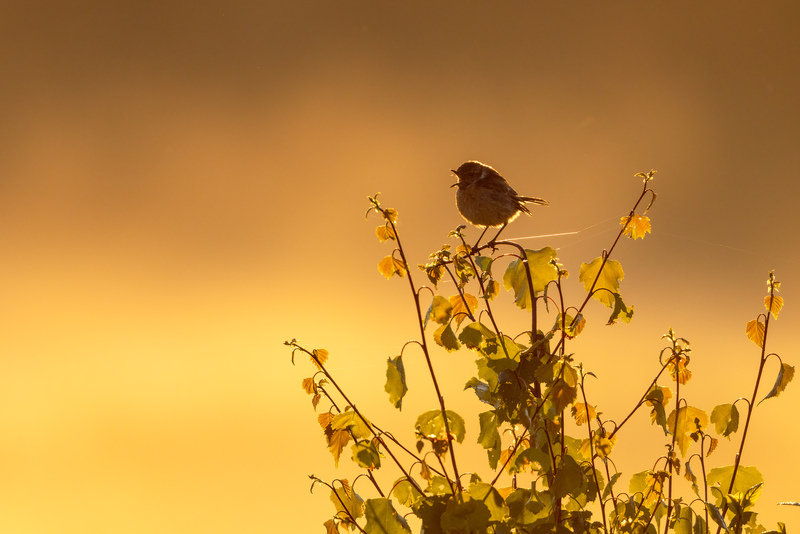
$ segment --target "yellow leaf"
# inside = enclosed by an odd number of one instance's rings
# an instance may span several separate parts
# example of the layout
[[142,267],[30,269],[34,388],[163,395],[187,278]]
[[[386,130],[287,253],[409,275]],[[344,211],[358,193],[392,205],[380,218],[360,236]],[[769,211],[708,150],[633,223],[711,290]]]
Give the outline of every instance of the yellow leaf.
[[383,215],[384,217],[387,221],[391,221],[392,223],[396,223],[398,215],[398,212],[394,209],[392,208],[388,208],[383,211]]
[[764,298],[765,306],[768,312],[772,313],[773,316],[776,320],[778,314],[782,308],[784,304],[783,298],[779,296],[769,296],[769,295]]
[[577,425],[581,425],[585,423],[589,420],[592,420],[596,418],[596,411],[594,406],[583,403],[577,403],[572,405],[571,412],[575,420]]
[[668,367],[671,377],[682,385],[686,384],[693,374],[686,367],[688,362],[686,358],[680,357],[679,358],[671,360]]
[[302,382],[302,387],[304,391],[308,394],[310,394],[314,393],[315,389],[315,384],[313,378],[305,378]]
[[329,356],[329,352],[325,349],[314,349],[312,352],[312,362],[316,365],[318,369],[322,370],[321,366],[325,364]]
[[635,214],[631,217],[627,216],[621,218],[620,224],[624,227],[624,234],[634,239],[639,238],[643,239],[646,233],[651,233],[651,226],[650,219],[645,216]]
[[763,347],[765,330],[765,324],[757,320],[752,320],[747,323],[746,330],[747,337],[756,344],[760,347]]
[[388,223],[387,224],[376,227],[376,235],[381,243],[388,240],[396,240],[396,236],[394,231]]
[[341,456],[342,451],[352,437],[347,430],[341,429],[333,431],[329,441],[329,445],[328,447],[334,458],[336,467],[338,467],[338,463]]
[[453,307],[452,310],[452,316],[459,326],[465,318],[469,317],[470,312],[475,312],[478,307],[478,299],[470,294],[464,293],[464,299],[462,299],[461,295],[454,295],[449,298],[449,300]]
[[407,270],[405,263],[401,260],[396,259],[392,255],[388,255],[381,260],[378,266],[379,272],[388,279],[395,274],[402,277],[406,274]]
[[607,458],[613,450],[614,445],[616,441],[616,436],[610,439],[597,433],[593,433],[593,442],[594,448],[598,455],[602,458]]
[[608,307],[613,308],[615,304],[614,294],[619,294],[619,283],[624,277],[624,272],[619,262],[614,260],[604,262],[602,257],[598,257],[589,264],[582,263],[580,269],[579,278],[587,291],[591,291],[593,283],[594,285],[593,297]]

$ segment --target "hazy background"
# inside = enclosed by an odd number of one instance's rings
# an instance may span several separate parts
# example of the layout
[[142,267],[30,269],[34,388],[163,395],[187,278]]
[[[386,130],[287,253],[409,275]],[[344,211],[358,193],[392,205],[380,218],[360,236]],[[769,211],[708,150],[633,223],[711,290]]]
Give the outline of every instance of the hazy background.
[[[309,495],[309,473],[330,479],[355,476],[346,459],[336,471],[300,381],[312,372],[304,357],[293,368],[283,341],[291,338],[332,352],[331,367],[359,404],[411,445],[414,417],[436,405],[419,360],[407,352],[413,397],[398,417],[382,392],[386,360],[417,334],[407,282],[380,278],[375,265],[391,249],[374,238],[375,219],[364,221],[368,195],[381,190],[384,204],[400,211],[400,227],[413,263],[422,262],[461,221],[454,207],[451,169],[467,159],[483,160],[501,171],[520,193],[545,197],[552,205],[514,223],[505,237],[580,231],[577,235],[521,241],[530,248],[557,247],[578,298],[577,269],[611,244],[619,218],[629,210],[642,186],[633,173],[658,169],[652,235],[642,242],[623,241],[616,257],[627,271],[621,292],[637,312],[632,324],[604,328],[607,310],[593,306],[587,329],[571,348],[598,377],[589,394],[608,418],[622,420],[657,371],[661,335],[671,326],[693,343],[693,380],[684,391],[691,404],[707,409],[752,393],[759,350],[744,336],[744,324],[762,311],[767,272],[775,268],[787,306],[770,332],[769,348],[797,365],[800,272],[797,155],[800,132],[800,10],[795,2],[395,2],[143,2],[127,4],[96,2],[2,2],[0,25],[0,351],[0,531],[12,533],[318,532],[334,510],[324,490]],[[797,416],[800,399],[796,382],[781,398],[762,404],[753,419],[743,465],[758,464],[767,479],[760,507],[765,526],[800,527],[800,509],[776,507],[778,501],[800,501]],[[616,460],[625,477],[652,466],[666,441],[643,412],[622,434]],[[483,409],[461,386],[474,369],[472,354],[436,351],[435,359],[452,408]],[[738,437],[708,459],[713,466],[731,464]],[[524,330],[526,315],[510,313],[507,331]],[[469,449],[477,438],[477,420],[467,418]],[[775,378],[775,360],[766,368],[764,396]],[[368,483],[360,481],[355,489],[369,497]]]

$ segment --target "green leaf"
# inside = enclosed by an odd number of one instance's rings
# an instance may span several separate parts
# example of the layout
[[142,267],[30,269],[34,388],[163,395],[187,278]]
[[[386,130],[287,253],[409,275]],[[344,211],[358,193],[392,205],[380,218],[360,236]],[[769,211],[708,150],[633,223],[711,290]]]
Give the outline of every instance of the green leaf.
[[625,305],[618,293],[613,294],[614,302],[614,309],[606,325],[612,325],[619,321],[626,323],[630,323],[634,313],[633,305],[629,308]]
[[403,398],[408,391],[404,367],[401,354],[395,358],[388,358],[387,365],[385,391],[389,394],[389,400],[396,408],[401,409]]
[[447,496],[428,496],[415,502],[412,508],[416,516],[420,518],[425,526],[425,534],[443,534],[444,532],[440,525],[440,520],[445,511],[449,497]]
[[[549,247],[538,250],[525,250],[527,261],[531,274],[534,296],[545,289],[549,283],[557,279],[557,268],[550,262],[557,257],[556,251]],[[515,303],[519,308],[531,310],[532,306],[532,299],[524,262],[519,258],[509,263],[503,277],[504,286],[509,290],[513,289],[515,296]]]
[[499,294],[500,288],[500,284],[495,280],[491,278],[486,284],[484,295],[485,299],[492,300]]
[[673,525],[673,534],[692,534],[692,527],[693,513],[691,507],[687,505],[680,506],[680,511],[676,510],[678,516]]
[[622,473],[618,472],[613,475],[604,489],[602,496],[602,499],[605,500],[610,496],[612,491],[613,491],[613,487],[622,475]]
[[775,383],[773,387],[770,391],[759,403],[770,398],[776,397],[783,392],[788,384],[792,380],[795,373],[795,368],[787,363],[782,363]]
[[452,316],[453,306],[449,299],[440,295],[435,295],[426,313],[423,326],[426,327],[429,320],[432,320],[437,323],[443,325],[448,323]]
[[368,439],[372,434],[369,428],[362,417],[357,414],[354,410],[347,410],[335,416],[331,423],[331,428],[334,430],[346,430],[351,432],[356,439]]
[[554,498],[562,498],[571,494],[577,494],[581,490],[583,479],[583,473],[580,467],[572,457],[567,455],[563,457],[561,464],[560,464],[552,485],[551,490]]
[[[754,486],[764,482],[763,476],[756,467],[746,467],[740,465],[736,473],[736,478],[731,493],[743,493]],[[707,483],[709,487],[717,485],[724,493],[728,493],[734,468],[733,466],[728,466],[711,469],[707,476]]]
[[594,290],[592,296],[594,298],[610,308],[614,307],[616,301],[614,295],[619,293],[619,281],[624,278],[624,272],[619,262],[615,260],[609,260],[604,263],[603,258],[599,256],[589,264],[582,263],[579,274],[579,279],[584,285],[586,291]]
[[354,492],[346,479],[342,479],[342,487],[336,487],[331,491],[330,498],[334,504],[337,511],[337,515],[345,516],[350,515],[354,518],[357,519],[363,516],[363,507],[364,503],[363,499]]
[[721,512],[718,507],[708,501],[706,504],[706,509],[709,511],[711,519],[719,526],[727,532],[729,532],[729,529],[725,521]]
[[477,482],[469,485],[468,493],[472,498],[485,504],[490,513],[489,521],[496,522],[502,521],[504,517],[508,515],[508,509],[500,493],[494,487],[487,483]]
[[574,402],[577,397],[579,377],[577,370],[566,362],[560,362],[553,369],[554,375],[554,379],[552,383],[548,388],[547,398],[552,402],[556,411],[559,412]]
[[494,371],[499,373],[504,370],[515,370],[518,366],[520,362],[520,355],[521,349],[514,341],[507,337],[499,338],[497,345],[489,344],[483,352],[487,357],[487,365],[491,367]]
[[446,532],[481,532],[485,531],[491,516],[491,512],[485,503],[467,496],[463,501],[459,503],[452,499],[448,501],[445,512],[441,517],[441,527]]
[[494,258],[485,256],[479,256],[474,259],[476,264],[481,270],[481,271],[490,275],[491,273],[491,268]]
[[531,525],[538,520],[547,516],[549,510],[543,503],[537,500],[540,496],[548,496],[542,492],[538,495],[534,495],[530,489],[522,488],[518,488],[508,495],[505,502],[509,510],[509,517],[517,524],[526,527]]
[[496,442],[500,440],[500,436],[498,430],[497,414],[493,411],[479,413],[479,419],[480,431],[477,442],[485,449],[489,449],[494,447]]
[[[417,420],[415,426],[416,431],[428,439],[444,440],[448,439],[441,410],[431,410],[420,415]],[[461,443],[465,436],[465,424],[463,418],[454,411],[446,410],[448,425],[450,430],[457,442]]]
[[479,322],[473,322],[464,327],[458,337],[458,338],[468,349],[478,349],[486,346],[486,341],[496,339],[496,335],[491,329]]
[[368,534],[397,534],[410,533],[411,529],[405,519],[396,512],[390,499],[386,498],[373,498],[366,501],[365,509],[367,522],[364,531]]
[[352,447],[352,460],[359,466],[366,469],[376,469],[380,467],[380,454],[374,442],[365,440],[354,444]]
[[424,497],[424,495],[420,494],[413,484],[407,478],[401,478],[395,483],[391,494],[397,499],[399,503],[408,506],[412,506],[420,497]]
[[429,493],[436,495],[445,495],[452,494],[452,488],[450,484],[446,478],[442,476],[436,476],[432,477],[426,490]]
[[499,406],[497,399],[490,389],[489,385],[481,381],[477,377],[472,377],[465,385],[464,390],[472,388],[479,400],[491,405],[496,408]]
[[717,433],[729,439],[731,434],[737,431],[739,422],[739,412],[735,405],[731,404],[723,404],[717,406],[712,410],[711,421],[715,425],[715,429]]
[[460,346],[454,331],[452,329],[450,324],[443,324],[435,331],[433,336],[436,343],[444,348],[449,352],[459,350]]
[[647,482],[649,471],[641,471],[643,472],[635,473],[631,478],[629,484],[629,490],[631,494],[638,493],[644,494],[647,487]]

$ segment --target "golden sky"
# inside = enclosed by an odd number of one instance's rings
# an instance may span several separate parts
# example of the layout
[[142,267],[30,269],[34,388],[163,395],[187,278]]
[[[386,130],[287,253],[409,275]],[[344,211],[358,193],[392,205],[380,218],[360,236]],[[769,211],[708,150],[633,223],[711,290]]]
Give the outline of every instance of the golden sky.
[[[575,3],[571,2],[345,2],[2,2],[0,97],[0,324],[0,531],[12,533],[317,532],[334,510],[324,491],[309,492],[308,473],[327,479],[354,476],[346,461],[336,471],[300,381],[312,372],[305,358],[293,367],[282,341],[296,337],[307,346],[330,349],[332,369],[373,417],[392,422],[410,445],[415,415],[436,405],[423,374],[399,417],[382,392],[386,360],[417,334],[406,281],[382,279],[375,265],[390,249],[374,238],[375,219],[364,221],[368,195],[381,191],[384,204],[399,210],[401,233],[413,263],[423,262],[462,220],[454,207],[451,169],[471,158],[495,166],[521,194],[546,197],[552,205],[508,227],[505,238],[580,231],[574,235],[521,241],[527,248],[556,247],[579,298],[577,270],[612,244],[619,217],[626,214],[641,189],[634,173],[656,169],[653,233],[642,242],[623,241],[616,255],[627,273],[620,290],[637,311],[632,324],[604,328],[605,309],[595,305],[586,331],[573,345],[577,358],[598,375],[592,394],[607,418],[622,419],[655,374],[661,335],[671,326],[694,344],[693,380],[685,393],[691,403],[706,409],[752,393],[759,350],[744,337],[744,324],[761,312],[768,270],[775,269],[787,304],[770,335],[770,349],[797,365],[800,271],[797,154],[800,138],[800,10],[794,2]],[[793,383],[781,398],[763,403],[754,416],[742,464],[759,466],[767,479],[759,509],[768,528],[780,520],[800,528],[800,509],[776,507],[779,501],[800,501],[796,414],[800,397]],[[648,468],[663,449],[662,438],[643,413],[618,452],[625,477]],[[434,353],[451,405],[464,411],[482,409],[462,386],[474,368],[471,353]],[[715,466],[732,464],[734,446],[725,444],[711,458]],[[467,417],[467,442],[475,443],[478,422]],[[510,324],[520,320],[505,296]],[[778,367],[766,370],[766,394]]]

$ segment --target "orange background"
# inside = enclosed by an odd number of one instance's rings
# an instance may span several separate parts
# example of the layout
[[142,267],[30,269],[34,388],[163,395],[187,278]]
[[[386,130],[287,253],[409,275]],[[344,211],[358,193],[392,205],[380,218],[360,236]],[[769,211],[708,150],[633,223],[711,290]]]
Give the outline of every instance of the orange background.
[[[642,242],[622,241],[616,256],[626,271],[621,293],[637,310],[632,324],[604,328],[607,310],[593,305],[585,333],[571,345],[576,357],[599,376],[588,392],[605,417],[622,420],[655,375],[661,336],[670,326],[693,343],[693,380],[683,391],[691,404],[705,409],[751,395],[759,351],[744,335],[744,324],[761,312],[768,270],[776,269],[787,305],[770,333],[769,348],[797,365],[800,272],[797,155],[800,126],[798,8],[794,2],[565,3],[545,2],[161,2],[126,4],[87,2],[3,2],[0,32],[3,75],[0,84],[0,325],[0,531],[12,533],[317,532],[334,510],[325,491],[308,492],[311,472],[327,480],[356,475],[346,458],[336,471],[300,381],[312,372],[305,357],[292,367],[284,339],[331,350],[331,368],[360,406],[411,446],[414,416],[437,405],[417,352],[407,351],[411,396],[398,416],[383,393],[385,361],[417,334],[407,283],[380,278],[375,265],[391,249],[374,238],[375,217],[365,223],[366,196],[381,190],[384,205],[397,208],[408,255],[420,264],[462,220],[454,209],[451,168],[470,158],[494,165],[520,193],[548,198],[552,205],[512,224],[506,238],[577,231],[576,235],[520,241],[531,249],[552,245],[569,271],[573,302],[581,296],[577,270],[607,247],[641,188],[633,173],[657,169],[652,235]],[[800,509],[776,507],[779,501],[800,501],[797,412],[799,399],[795,382],[781,398],[761,404],[753,419],[743,464],[759,466],[767,479],[760,506],[764,525],[800,528]],[[667,441],[642,412],[622,433],[615,458],[626,477],[651,466]],[[462,385],[474,371],[471,353],[433,354],[450,406],[466,415],[484,409]],[[461,459],[485,469],[483,453],[473,451],[478,421],[470,416]],[[522,331],[527,320],[504,294],[506,332]],[[730,465],[739,435],[709,458],[711,465]],[[760,398],[771,387],[778,364],[771,361]],[[355,489],[369,498],[369,484],[361,479]],[[396,475],[388,471],[381,479],[387,488]]]

